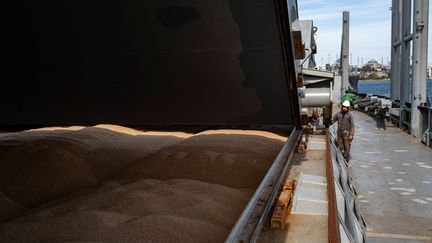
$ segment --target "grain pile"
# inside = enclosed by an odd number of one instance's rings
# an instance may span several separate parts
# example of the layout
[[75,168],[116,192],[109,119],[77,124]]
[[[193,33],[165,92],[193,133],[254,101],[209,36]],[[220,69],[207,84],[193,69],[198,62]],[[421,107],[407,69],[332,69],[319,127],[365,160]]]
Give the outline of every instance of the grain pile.
[[117,126],[105,125],[93,127],[76,127],[65,129],[43,129],[0,135],[0,223],[0,242],[35,242],[96,241],[127,242],[136,241],[180,242],[220,242],[224,240],[252,194],[283,144],[286,138],[267,132],[226,130],[208,131],[194,135],[182,133],[144,132]]
[[193,179],[238,188],[256,188],[279,151],[285,138],[267,132],[251,131],[217,130],[204,132],[162,149],[157,153],[139,160],[129,166],[125,174],[125,178],[146,178],[163,179],[182,178]]
[[138,158],[148,155],[167,145],[183,140],[190,135],[180,133],[152,135],[137,131],[134,136],[122,132],[127,128],[118,128],[106,125],[104,126],[92,127],[48,128],[0,135],[0,206],[0,222],[20,215],[27,209],[32,208],[71,192],[93,185],[106,179]]

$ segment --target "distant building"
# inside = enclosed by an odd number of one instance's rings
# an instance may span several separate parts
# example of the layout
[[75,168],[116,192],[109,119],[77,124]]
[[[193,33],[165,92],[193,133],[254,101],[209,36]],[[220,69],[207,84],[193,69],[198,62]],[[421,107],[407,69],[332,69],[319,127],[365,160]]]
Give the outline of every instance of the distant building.
[[351,73],[353,75],[359,76],[360,78],[369,79],[381,79],[388,78],[389,76],[389,68],[380,63],[373,59],[372,59],[360,67],[353,67]]
[[380,72],[383,66],[383,65],[377,62],[376,60],[372,59],[366,64],[366,65],[370,67],[371,69],[375,69],[376,71]]

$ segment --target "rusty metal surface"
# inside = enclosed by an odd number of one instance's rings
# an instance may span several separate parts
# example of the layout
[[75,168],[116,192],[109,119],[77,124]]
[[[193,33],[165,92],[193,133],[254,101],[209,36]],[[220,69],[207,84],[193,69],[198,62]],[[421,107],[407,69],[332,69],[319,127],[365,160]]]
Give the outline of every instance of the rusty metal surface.
[[332,161],[331,158],[331,151],[330,142],[329,131],[327,128],[326,135],[326,170],[327,184],[328,206],[328,243],[340,243],[340,238],[339,225],[337,215],[337,210],[335,190]]
[[5,30],[8,51],[5,58],[8,62],[2,89],[6,91],[0,98],[0,125],[13,124],[82,124],[105,123],[138,124],[258,124],[295,125],[299,119],[297,94],[294,86],[295,78],[289,18],[286,4],[282,1],[250,0],[222,0],[114,1],[44,1],[25,1],[9,11],[11,23]]

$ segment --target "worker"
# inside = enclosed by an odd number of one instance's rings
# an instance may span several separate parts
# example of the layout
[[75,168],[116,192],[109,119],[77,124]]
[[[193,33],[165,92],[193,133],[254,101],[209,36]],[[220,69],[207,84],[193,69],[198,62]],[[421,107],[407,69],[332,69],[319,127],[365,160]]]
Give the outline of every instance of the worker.
[[343,155],[347,162],[349,161],[350,157],[350,153],[351,143],[353,139],[355,130],[353,114],[349,111],[350,109],[350,101],[346,100],[342,104],[341,111],[335,114],[332,119],[332,124],[338,121],[337,137],[337,141],[340,149]]

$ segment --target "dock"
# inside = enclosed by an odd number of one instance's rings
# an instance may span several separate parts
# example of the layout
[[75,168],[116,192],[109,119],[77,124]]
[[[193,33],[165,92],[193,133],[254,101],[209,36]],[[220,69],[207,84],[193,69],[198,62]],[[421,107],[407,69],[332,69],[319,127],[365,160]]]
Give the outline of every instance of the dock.
[[432,242],[432,150],[420,143],[415,141],[412,136],[404,132],[386,121],[384,127],[372,117],[357,111],[353,111],[355,116],[356,134],[352,144],[350,167],[356,186],[361,209],[367,225],[367,234],[368,242]]
[[[59,1],[26,2],[8,10],[6,65],[0,106],[0,242],[70,242],[75,241],[120,242],[311,243],[432,242],[432,114],[432,105],[427,93],[426,71],[428,66],[429,0],[393,0],[383,5],[339,3],[291,0],[259,1],[211,0],[139,1]],[[391,6],[390,64],[383,65],[385,55],[381,55],[381,64],[374,60],[353,64],[353,54],[367,56],[375,48],[361,44],[361,52],[350,51],[350,33],[354,33],[351,43],[357,46],[358,24],[370,33],[369,39],[386,33],[385,16]],[[352,146],[352,160],[347,162],[337,144],[336,124],[332,124],[332,116],[342,104],[353,108],[357,130]],[[359,79],[390,78],[389,90],[374,89],[364,93],[358,86]],[[342,35],[334,34],[334,22],[327,21],[321,28],[322,13],[333,18],[341,8]],[[319,55],[321,39],[329,44],[328,63]],[[362,23],[370,16],[375,23]],[[372,12],[359,10],[384,9]]]

